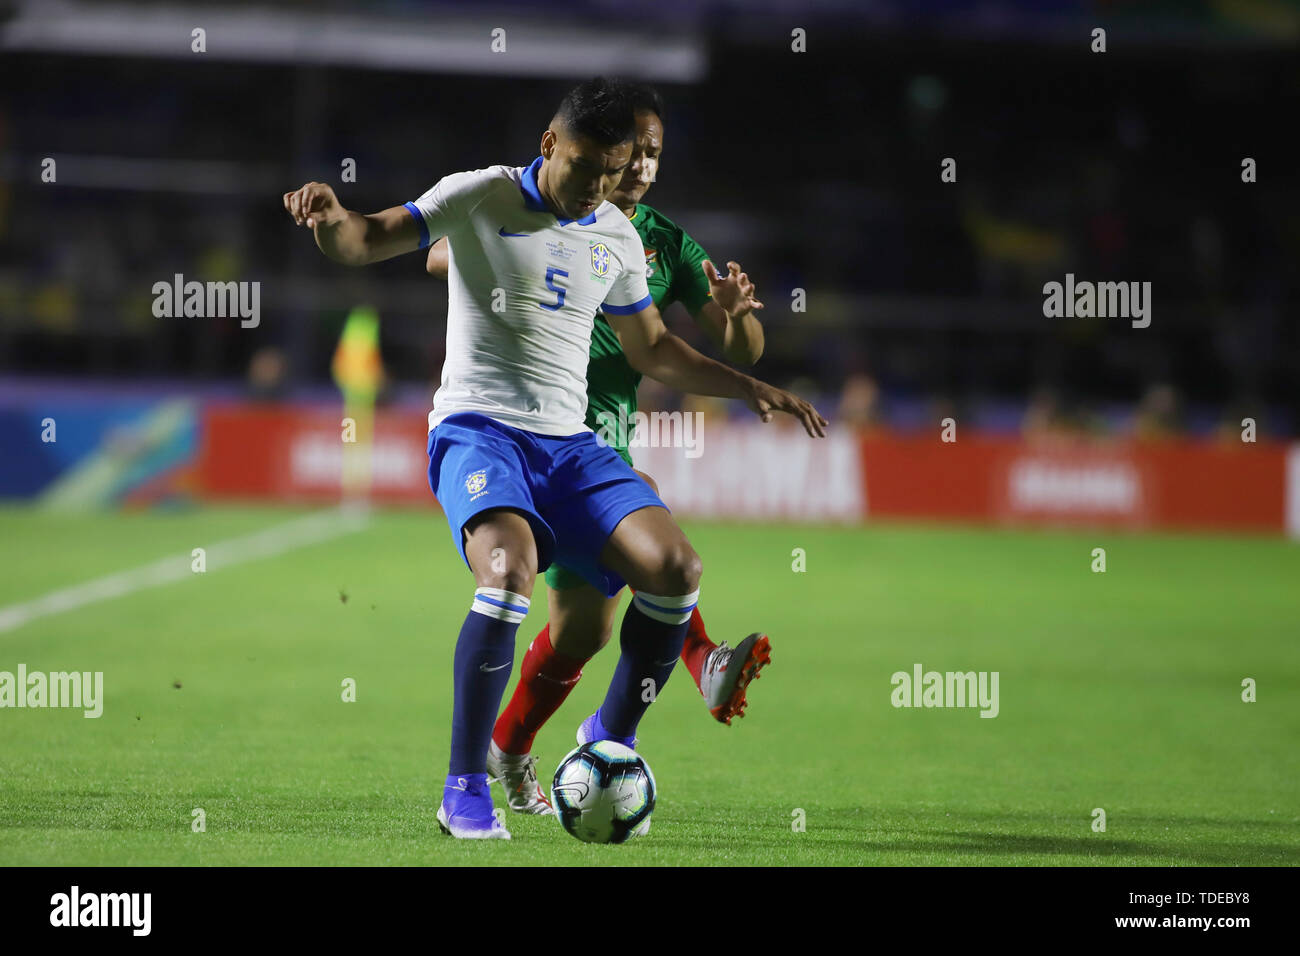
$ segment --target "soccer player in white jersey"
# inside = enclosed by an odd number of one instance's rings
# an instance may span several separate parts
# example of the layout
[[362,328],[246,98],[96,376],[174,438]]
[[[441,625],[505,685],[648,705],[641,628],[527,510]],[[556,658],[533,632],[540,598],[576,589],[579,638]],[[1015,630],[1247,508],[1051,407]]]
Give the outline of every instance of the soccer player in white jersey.
[[596,78],[568,93],[541,139],[541,156],[527,168],[500,166],[446,176],[416,201],[366,216],[343,208],[327,184],[309,183],[283,196],[285,208],[299,225],[310,226],[320,251],[341,264],[362,265],[426,247],[436,237],[447,236],[450,253],[447,357],[429,421],[430,484],[446,514],[454,542],[475,578],[476,592],[456,644],[450,767],[437,817],[441,828],[459,838],[510,838],[494,815],[486,771],[489,740],[513,661],[515,632],[528,609],[536,574],[558,560],[613,596],[627,583],[637,592],[621,623],[620,658],[604,702],[583,728],[587,739],[608,739],[631,745],[647,705],[642,688],[662,689],[676,662],[699,591],[702,562],[655,492],[585,424],[586,372],[592,327],[598,308],[614,326],[632,367],[681,391],[742,399],[767,422],[777,410],[797,416],[810,435],[822,436],[827,423],[808,402],[706,358],[667,332],[647,290],[641,241],[625,215],[606,201],[630,161],[635,125],[632,91],[625,84]]
[[[489,778],[501,781],[508,807],[517,812],[546,815],[555,812],[537,776],[534,743],[539,732],[576,687],[589,660],[611,641],[621,596],[611,597],[556,561],[545,572],[549,621],[531,642],[518,670],[518,681],[494,727],[487,763]],[[738,262],[727,262],[728,270],[738,272],[741,286],[713,291],[722,281],[702,245],[660,211],[644,203],[645,194],[662,170],[665,129],[663,100],[652,86],[633,84],[637,125],[631,162],[619,186],[606,198],[629,218],[641,239],[647,262],[647,285],[660,313],[679,301],[728,361],[738,367],[755,364],[763,351],[764,333],[756,311],[741,315],[736,309],[741,295],[751,301],[756,293]],[[709,637],[700,607],[695,607],[687,631],[680,658],[713,718],[726,724],[745,713],[748,685],[772,659],[769,635],[755,630],[732,648],[724,641],[716,645]],[[629,444],[633,436],[607,426],[609,422],[635,419],[640,375],[628,364],[618,337],[604,317],[597,314],[588,363],[586,423],[633,466]],[[429,245],[426,266],[428,273],[445,279],[450,271],[446,238]],[[658,487],[651,475],[636,471],[658,493]]]

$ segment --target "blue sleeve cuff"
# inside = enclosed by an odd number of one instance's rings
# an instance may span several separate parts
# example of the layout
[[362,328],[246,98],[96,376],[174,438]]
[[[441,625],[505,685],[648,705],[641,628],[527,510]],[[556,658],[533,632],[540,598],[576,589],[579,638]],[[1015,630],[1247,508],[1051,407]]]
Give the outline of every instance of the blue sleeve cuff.
[[606,314],[621,315],[627,315],[636,313],[641,311],[653,304],[652,296],[648,294],[642,299],[635,303],[627,305],[613,305],[606,303],[602,304],[601,311]]
[[430,236],[428,228],[423,215],[415,204],[411,202],[405,202],[404,206],[414,219],[418,227],[420,236],[420,243],[419,248],[423,249],[430,245]]

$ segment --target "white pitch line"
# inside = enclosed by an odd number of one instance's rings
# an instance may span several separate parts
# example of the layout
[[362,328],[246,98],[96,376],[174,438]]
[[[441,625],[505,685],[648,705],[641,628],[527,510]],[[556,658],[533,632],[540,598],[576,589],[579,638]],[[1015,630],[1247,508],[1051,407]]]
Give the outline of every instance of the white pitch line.
[[[13,630],[35,619],[64,612],[193,576],[191,555],[187,553],[160,559],[149,564],[48,593],[33,600],[0,608],[0,633]],[[363,529],[369,522],[368,512],[363,508],[351,507],[319,512],[256,532],[206,546],[198,542],[195,547],[205,547],[205,566],[208,572],[279,554]]]

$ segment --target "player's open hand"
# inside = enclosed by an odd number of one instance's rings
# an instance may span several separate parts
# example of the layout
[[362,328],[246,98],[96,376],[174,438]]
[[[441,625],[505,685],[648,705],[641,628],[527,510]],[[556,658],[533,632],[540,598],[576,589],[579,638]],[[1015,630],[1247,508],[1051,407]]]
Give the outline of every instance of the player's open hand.
[[757,300],[755,286],[741,269],[740,264],[734,261],[727,262],[728,271],[725,275],[718,272],[712,262],[706,259],[700,264],[709,283],[711,295],[715,303],[725,311],[729,319],[735,319],[751,311],[764,308],[764,304]]
[[816,411],[812,404],[792,393],[769,385],[756,379],[750,379],[750,393],[746,400],[750,408],[757,412],[765,423],[771,421],[775,411],[790,413],[801,421],[809,435],[815,437],[825,437],[828,421]]
[[309,182],[295,191],[285,193],[283,199],[285,208],[293,218],[297,225],[306,225],[312,228],[330,225],[347,219],[346,211],[339,202],[331,186],[317,182]]

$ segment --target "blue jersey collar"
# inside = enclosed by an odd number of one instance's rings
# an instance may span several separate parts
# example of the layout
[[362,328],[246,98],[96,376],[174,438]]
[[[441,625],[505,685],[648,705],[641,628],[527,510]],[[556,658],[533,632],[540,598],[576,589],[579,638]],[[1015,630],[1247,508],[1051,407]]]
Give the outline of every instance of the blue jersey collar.
[[[521,182],[521,190],[523,194],[525,206],[531,211],[540,212],[551,212],[540,193],[537,181],[537,175],[543,161],[543,157],[539,155],[524,171]],[[557,224],[561,226],[567,225],[576,221],[580,225],[590,225],[596,222],[596,211],[594,210],[580,220],[567,219],[556,216]]]

